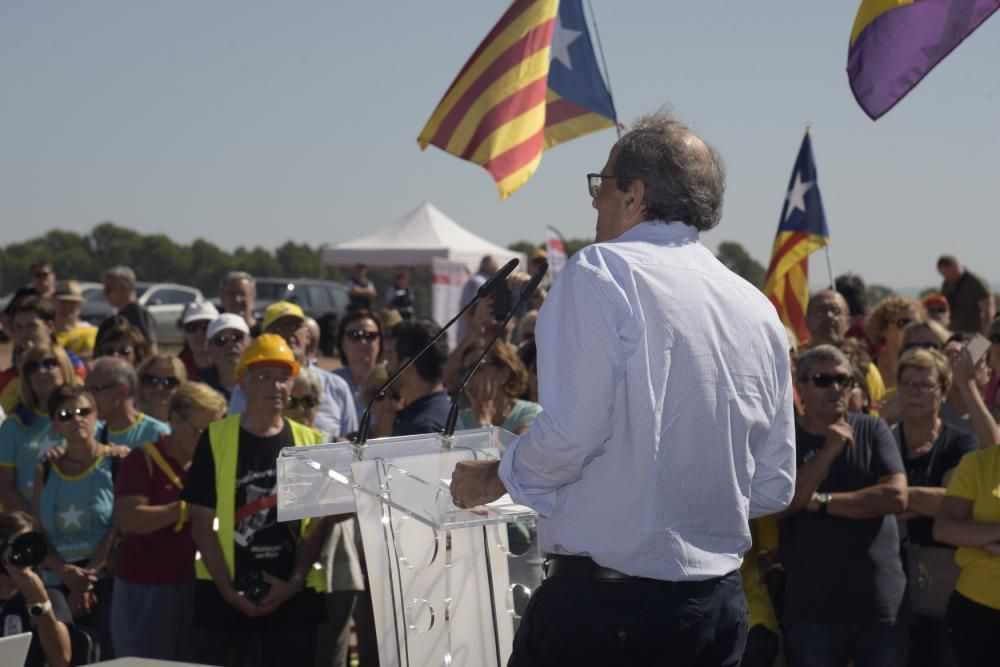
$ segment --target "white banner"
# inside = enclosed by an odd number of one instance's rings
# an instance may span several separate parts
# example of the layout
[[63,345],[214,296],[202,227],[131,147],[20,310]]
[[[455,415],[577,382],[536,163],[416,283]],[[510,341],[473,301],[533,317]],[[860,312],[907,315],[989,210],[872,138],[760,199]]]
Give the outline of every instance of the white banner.
[[[471,275],[465,264],[435,257],[432,261],[432,278],[431,305],[432,317],[438,324],[443,325],[455,316],[461,307],[461,294],[464,286],[469,279]],[[453,326],[448,332],[449,348],[454,349],[457,345],[457,326]]]
[[546,226],[546,243],[549,268],[548,276],[554,279],[565,264],[567,260],[567,253],[565,241],[559,231],[551,226]]

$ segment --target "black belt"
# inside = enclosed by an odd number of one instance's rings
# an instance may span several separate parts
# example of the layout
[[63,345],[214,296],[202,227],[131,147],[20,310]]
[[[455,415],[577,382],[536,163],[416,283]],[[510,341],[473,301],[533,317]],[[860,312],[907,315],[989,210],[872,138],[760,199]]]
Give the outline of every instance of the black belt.
[[706,587],[712,587],[725,578],[739,575],[738,570],[724,575],[703,580],[671,581],[628,575],[614,569],[601,566],[586,556],[551,554],[547,558],[543,565],[546,579],[561,577],[603,582],[630,582],[654,584],[661,588],[674,589],[700,589]]
[[552,554],[548,556],[543,566],[547,579],[558,577],[564,577],[611,582],[649,582],[668,583],[657,580],[629,575],[613,569],[601,566],[593,561],[590,557],[582,556]]

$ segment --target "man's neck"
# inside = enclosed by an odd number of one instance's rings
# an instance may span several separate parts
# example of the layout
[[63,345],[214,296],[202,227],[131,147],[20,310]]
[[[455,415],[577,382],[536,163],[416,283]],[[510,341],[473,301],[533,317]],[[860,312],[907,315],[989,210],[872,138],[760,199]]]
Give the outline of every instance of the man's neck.
[[248,410],[241,413],[240,424],[243,429],[258,437],[271,437],[279,434],[284,427],[284,421],[280,410],[269,411],[257,410],[250,411]]
[[219,377],[219,384],[230,391],[236,386],[235,369],[237,364],[229,364],[227,361],[216,365]]
[[141,413],[135,408],[133,401],[131,399],[123,401],[118,410],[111,414],[106,421],[108,429],[112,431],[121,431],[130,427],[138,418]]
[[799,425],[808,433],[812,435],[825,436],[827,432],[828,427],[842,419],[844,415],[839,415],[832,417],[807,413],[799,417]]
[[419,378],[419,375],[412,378],[407,378],[401,384],[399,388],[400,395],[404,400],[406,405],[412,404],[415,401],[427,396],[444,390],[443,384],[439,382],[435,383],[428,382]]

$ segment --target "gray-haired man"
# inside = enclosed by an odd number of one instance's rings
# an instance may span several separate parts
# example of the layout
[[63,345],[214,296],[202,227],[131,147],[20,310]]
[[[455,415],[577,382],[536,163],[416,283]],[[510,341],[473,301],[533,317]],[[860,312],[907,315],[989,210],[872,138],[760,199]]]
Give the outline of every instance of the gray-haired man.
[[901,610],[906,583],[900,559],[896,515],[906,507],[907,481],[900,453],[888,426],[879,417],[846,413],[852,379],[850,364],[845,354],[832,345],[818,345],[799,359],[796,370],[797,386],[805,410],[796,427],[797,472],[794,497],[788,509],[779,516],[779,541],[786,574],[784,615],[785,651],[790,667],[820,665],[846,665],[890,667],[906,665],[908,632]]
[[136,282],[136,276],[134,270],[126,266],[116,266],[106,271],[104,275],[104,293],[109,304],[118,310],[118,314],[126,319],[141,332],[143,336],[150,343],[152,354],[156,353],[157,338],[155,321],[147,310],[138,303],[135,290]]

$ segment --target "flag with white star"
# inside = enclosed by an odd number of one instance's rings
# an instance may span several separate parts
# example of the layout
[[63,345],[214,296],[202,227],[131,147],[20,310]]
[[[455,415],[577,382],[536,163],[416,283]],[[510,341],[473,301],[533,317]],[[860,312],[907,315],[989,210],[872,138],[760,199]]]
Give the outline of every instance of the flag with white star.
[[537,168],[544,150],[579,136],[617,124],[611,97],[599,71],[583,12],[582,0],[515,0],[463,67],[417,138],[421,150],[432,144],[447,152],[486,168],[497,183],[501,198],[506,198],[529,180]]
[[808,274],[808,256],[829,243],[829,234],[819,188],[817,171],[813,157],[810,137],[808,131],[803,140],[792,174],[782,208],[781,215],[763,290],[775,306],[783,322],[794,331],[801,343],[809,339],[805,316],[809,297]]

